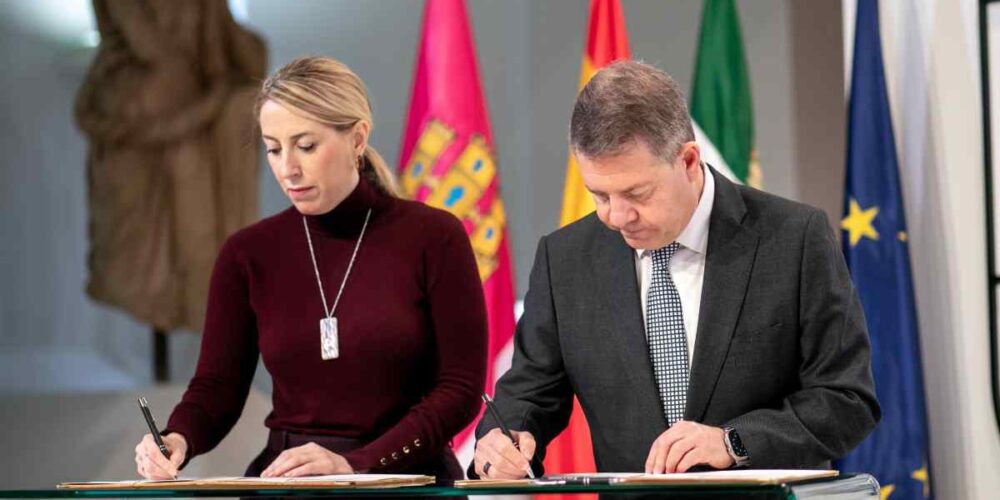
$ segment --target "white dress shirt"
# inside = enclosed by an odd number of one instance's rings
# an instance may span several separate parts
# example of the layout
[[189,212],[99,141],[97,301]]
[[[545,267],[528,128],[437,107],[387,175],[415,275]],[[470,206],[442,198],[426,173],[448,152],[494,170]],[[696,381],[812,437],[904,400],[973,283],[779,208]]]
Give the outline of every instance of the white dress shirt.
[[[692,363],[698,323],[705,267],[710,217],[714,202],[714,179],[711,171],[702,166],[705,181],[699,202],[689,222],[676,240],[680,245],[671,260],[670,271],[681,300],[687,342],[689,369]],[[652,275],[652,258],[650,249],[637,249],[635,259],[637,276],[640,285],[642,312],[645,325],[647,321],[647,298]]]

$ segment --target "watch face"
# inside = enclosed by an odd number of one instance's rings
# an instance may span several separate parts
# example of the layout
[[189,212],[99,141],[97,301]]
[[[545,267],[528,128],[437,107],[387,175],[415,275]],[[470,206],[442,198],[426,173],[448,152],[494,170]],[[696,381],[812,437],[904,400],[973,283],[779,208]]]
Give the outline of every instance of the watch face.
[[735,454],[739,457],[746,457],[748,454],[742,443],[741,439],[735,429],[730,429],[728,433],[728,437],[734,454]]

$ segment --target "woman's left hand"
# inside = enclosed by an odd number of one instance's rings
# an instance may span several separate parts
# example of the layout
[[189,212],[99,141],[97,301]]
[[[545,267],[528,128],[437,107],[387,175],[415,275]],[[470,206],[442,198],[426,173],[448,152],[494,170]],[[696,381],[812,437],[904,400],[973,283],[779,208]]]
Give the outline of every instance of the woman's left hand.
[[309,443],[302,446],[286,449],[261,473],[261,477],[295,477],[315,475],[348,474],[355,473],[345,458],[314,443]]

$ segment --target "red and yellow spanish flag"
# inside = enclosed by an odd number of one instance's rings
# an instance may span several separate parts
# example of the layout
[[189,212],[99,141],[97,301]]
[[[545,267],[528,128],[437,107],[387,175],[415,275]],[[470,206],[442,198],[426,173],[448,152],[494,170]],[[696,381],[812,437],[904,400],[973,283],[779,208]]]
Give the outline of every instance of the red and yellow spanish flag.
[[[581,90],[599,69],[617,60],[631,58],[623,13],[619,0],[591,0],[586,48],[583,60],[579,86]],[[548,447],[545,462],[546,473],[590,472],[596,470],[594,462],[589,428],[578,402],[574,398],[574,408],[568,427]],[[561,227],[571,223],[595,210],[595,206],[592,196],[584,186],[575,157],[570,153],[568,164],[560,222]]]
[[[581,76],[578,90],[582,89],[599,69],[617,60],[631,58],[623,13],[619,0],[591,0],[586,47],[581,69]],[[560,226],[564,226],[586,215],[595,210],[595,205],[592,197],[583,184],[575,157],[570,153],[568,163],[560,222]]]
[[[484,289],[489,321],[489,347],[487,391],[492,392],[496,378],[510,366],[495,366],[503,350],[509,352],[514,330],[514,297],[511,265],[503,205],[499,194],[497,164],[485,101],[480,81],[476,54],[464,0],[426,0],[421,38],[415,65],[415,73],[399,163],[402,167],[400,180],[405,192],[412,198],[449,211],[462,220],[471,239]],[[454,438],[454,444],[463,463],[468,463],[475,442],[471,425]]]

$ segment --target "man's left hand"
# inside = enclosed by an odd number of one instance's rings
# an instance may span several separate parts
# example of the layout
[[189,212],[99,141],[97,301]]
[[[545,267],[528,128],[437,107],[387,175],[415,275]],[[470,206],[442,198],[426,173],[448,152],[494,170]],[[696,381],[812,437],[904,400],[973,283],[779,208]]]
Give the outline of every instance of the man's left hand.
[[695,465],[704,464],[717,469],[727,469],[735,463],[729,454],[725,444],[723,429],[683,420],[677,422],[655,440],[650,449],[644,471],[649,474],[685,472]]

